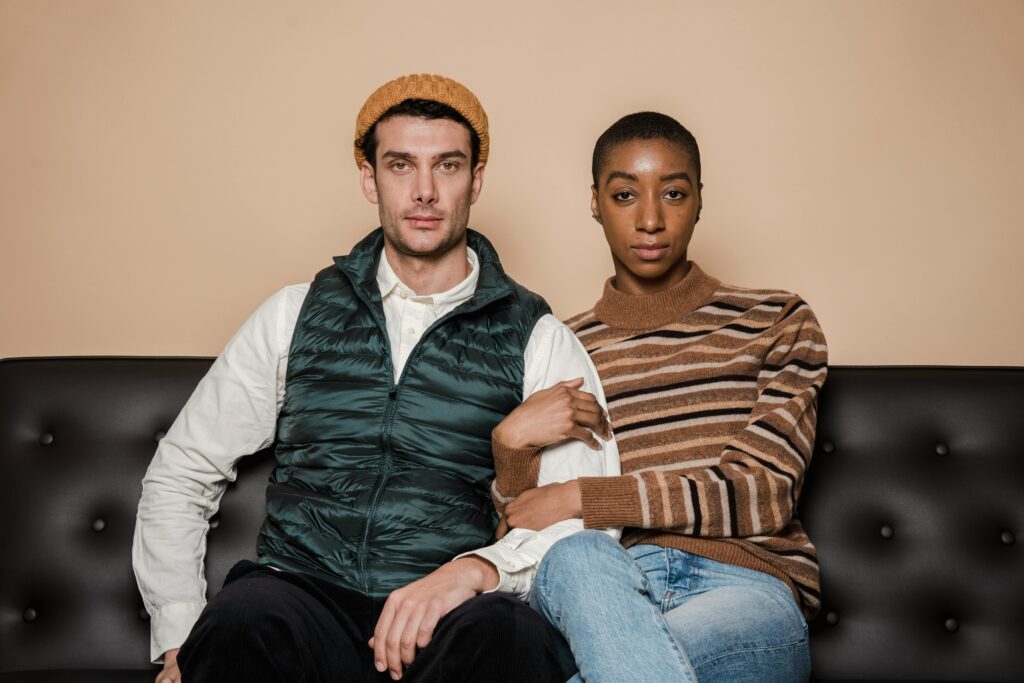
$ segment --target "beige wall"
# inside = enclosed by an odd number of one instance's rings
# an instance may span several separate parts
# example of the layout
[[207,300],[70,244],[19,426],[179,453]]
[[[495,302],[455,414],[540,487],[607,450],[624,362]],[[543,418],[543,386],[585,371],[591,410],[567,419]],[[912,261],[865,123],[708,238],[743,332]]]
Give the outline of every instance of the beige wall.
[[514,2],[229,2],[153,0],[0,0],[0,357],[58,354],[215,354],[253,308],[283,284],[305,280],[376,224],[376,212],[360,195],[349,143],[355,112],[374,87],[404,72],[442,72],[463,81],[479,95],[491,117],[493,146],[484,192],[471,220],[497,243],[509,271],[566,316],[591,305],[611,267],[601,234],[589,215],[589,157],[595,137],[620,114],[652,108],[677,116],[696,133],[704,153],[705,209],[690,255],[716,276],[740,284],[798,290],[819,313],[836,363],[1024,364],[1024,279],[1020,265],[1024,230],[1024,3],[987,1],[783,2],[625,2],[530,0]]

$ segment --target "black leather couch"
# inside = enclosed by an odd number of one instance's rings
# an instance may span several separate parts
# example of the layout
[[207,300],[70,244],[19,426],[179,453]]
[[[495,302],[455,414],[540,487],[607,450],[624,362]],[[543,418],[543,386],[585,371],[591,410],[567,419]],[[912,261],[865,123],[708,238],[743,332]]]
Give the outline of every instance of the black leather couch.
[[[824,609],[811,626],[815,680],[1024,681],[1024,419],[1024,369],[833,367],[821,398],[818,437],[799,512],[821,556]],[[152,681],[155,671],[148,663],[148,622],[132,575],[130,550],[141,477],[159,440],[210,363],[209,359],[85,358],[0,360],[0,681]],[[211,590],[218,588],[230,564],[253,553],[271,460],[265,452],[244,460],[238,482],[231,486],[211,527],[207,571]]]

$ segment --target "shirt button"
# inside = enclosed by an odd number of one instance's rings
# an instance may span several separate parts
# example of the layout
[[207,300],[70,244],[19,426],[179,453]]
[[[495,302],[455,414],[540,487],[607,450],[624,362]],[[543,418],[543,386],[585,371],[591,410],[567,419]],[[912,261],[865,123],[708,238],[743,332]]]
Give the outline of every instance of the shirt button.
[[402,299],[406,299],[407,298],[407,294],[405,291],[401,291],[400,289],[399,294]]
[[413,328],[411,327],[406,329],[407,334],[411,336],[415,336],[416,332],[417,331]]

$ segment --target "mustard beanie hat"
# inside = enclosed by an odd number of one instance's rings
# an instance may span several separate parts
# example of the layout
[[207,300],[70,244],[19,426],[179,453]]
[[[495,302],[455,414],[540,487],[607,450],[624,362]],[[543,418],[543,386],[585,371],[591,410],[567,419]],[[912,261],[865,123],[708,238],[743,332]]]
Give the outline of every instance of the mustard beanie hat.
[[366,157],[358,145],[360,140],[388,109],[408,99],[422,99],[438,102],[451,107],[465,118],[480,139],[479,162],[486,163],[489,150],[488,121],[485,111],[473,93],[456,81],[439,75],[418,74],[399,77],[383,85],[370,95],[357,116],[354,145],[354,155],[357,166],[361,166]]

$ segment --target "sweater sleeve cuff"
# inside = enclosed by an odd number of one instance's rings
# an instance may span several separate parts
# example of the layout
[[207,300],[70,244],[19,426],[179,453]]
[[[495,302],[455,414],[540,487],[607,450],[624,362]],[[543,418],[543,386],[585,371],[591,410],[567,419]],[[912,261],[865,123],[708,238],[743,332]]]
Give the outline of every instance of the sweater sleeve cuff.
[[636,479],[631,476],[615,476],[611,477],[581,477],[579,481],[583,514],[584,527],[588,529],[599,529],[624,526],[638,526],[637,521],[640,517],[639,492]]
[[517,448],[509,447],[495,439],[492,434],[492,450],[495,464],[496,478],[494,484],[494,490],[498,497],[507,502],[516,497],[525,491],[537,487],[540,468],[541,450],[533,447]]

